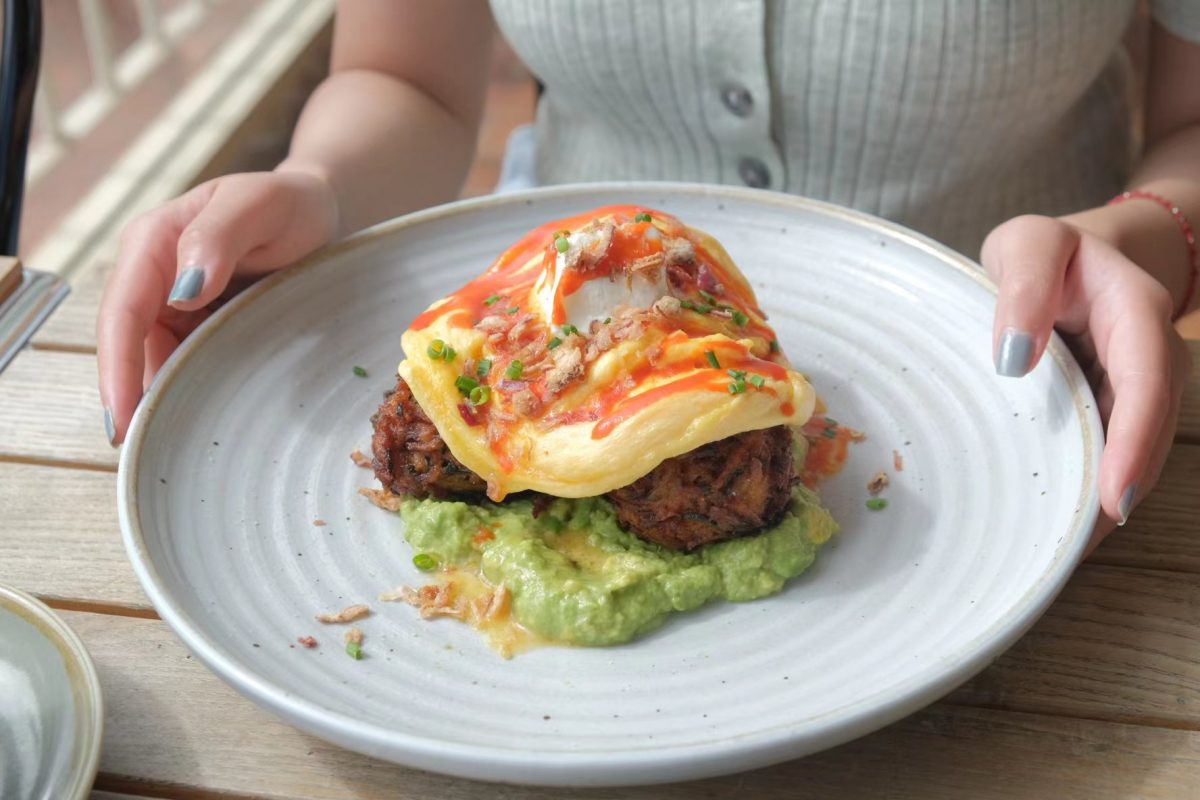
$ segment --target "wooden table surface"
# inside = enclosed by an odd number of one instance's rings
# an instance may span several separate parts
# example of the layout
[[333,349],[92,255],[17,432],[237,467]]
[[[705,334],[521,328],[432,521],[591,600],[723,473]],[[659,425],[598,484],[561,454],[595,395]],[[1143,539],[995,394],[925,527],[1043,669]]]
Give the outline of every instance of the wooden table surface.
[[[76,279],[74,293],[0,378],[0,581],[35,594],[59,611],[85,641],[97,665],[106,701],[106,728],[95,798],[144,797],[179,798],[718,798],[988,798],[1200,798],[1200,379],[1189,385],[1177,441],[1158,488],[1077,572],[1042,621],[992,667],[928,709],[862,740],[804,759],[736,776],[671,786],[577,791],[495,786],[405,769],[345,751],[292,728],[236,693],[195,660],[153,610],[132,572],[120,541],[115,500],[117,453],[105,441],[96,386],[93,323],[105,267],[101,266]],[[1200,374],[1200,342],[1191,349]]]

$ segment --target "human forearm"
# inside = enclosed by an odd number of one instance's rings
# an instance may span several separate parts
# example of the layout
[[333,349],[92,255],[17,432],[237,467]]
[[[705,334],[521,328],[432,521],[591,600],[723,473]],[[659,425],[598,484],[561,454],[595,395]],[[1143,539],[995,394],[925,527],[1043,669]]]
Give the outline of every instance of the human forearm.
[[[1127,189],[1153,193],[1171,201],[1194,226],[1200,224],[1200,96],[1194,78],[1200,68],[1200,45],[1183,39],[1155,23],[1152,27],[1148,73],[1145,89],[1145,120],[1146,152]],[[1184,298],[1194,265],[1190,263],[1189,250],[1179,224],[1165,208],[1149,200],[1128,201],[1071,215],[1067,221],[1116,245],[1121,252],[1169,289],[1178,309]]]
[[[1182,301],[1193,268],[1187,244],[1177,222],[1168,211],[1156,203],[1142,200],[1108,205],[1069,215],[1066,221],[1103,238],[1152,275],[1170,291],[1177,304]],[[1200,126],[1193,126],[1171,135],[1148,153],[1129,184],[1128,189],[1150,192],[1168,199],[1179,207],[1183,215],[1195,224],[1200,220]]]
[[331,75],[310,98],[295,132],[290,155],[279,169],[317,174],[330,187],[339,211],[338,234],[345,234],[396,215],[453,199],[458,195],[472,157],[484,103],[494,30],[487,0],[349,0],[339,4],[334,30]]
[[474,152],[476,130],[419,89],[398,78],[365,70],[346,70],[333,75],[320,85],[306,106],[296,130],[289,155],[279,169],[314,173],[328,181],[338,201],[340,234],[347,234],[389,217],[453,199],[459,192]]

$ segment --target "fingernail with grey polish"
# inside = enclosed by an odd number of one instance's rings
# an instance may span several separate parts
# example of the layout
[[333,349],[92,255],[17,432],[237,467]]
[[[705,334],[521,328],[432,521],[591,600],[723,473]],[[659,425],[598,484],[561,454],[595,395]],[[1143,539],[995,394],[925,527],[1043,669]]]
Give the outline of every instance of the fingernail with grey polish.
[[110,409],[106,407],[104,409],[104,422],[106,434],[110,445],[115,445],[116,434],[115,425],[112,413]]
[[1031,334],[1015,329],[1005,329],[1001,337],[996,357],[995,367],[998,375],[1010,377],[1021,377],[1029,371],[1033,353],[1033,338]]
[[189,268],[180,273],[173,287],[168,300],[169,303],[191,300],[199,294],[204,282],[204,272],[198,268]]
[[1123,493],[1118,504],[1118,514],[1119,518],[1117,522],[1118,526],[1122,526],[1126,524],[1131,511],[1137,487],[1136,484],[1131,484]]

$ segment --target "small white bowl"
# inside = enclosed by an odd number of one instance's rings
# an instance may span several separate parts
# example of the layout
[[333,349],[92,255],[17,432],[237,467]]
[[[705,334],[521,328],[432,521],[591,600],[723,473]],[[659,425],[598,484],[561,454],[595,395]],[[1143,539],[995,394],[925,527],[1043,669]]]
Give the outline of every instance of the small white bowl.
[[88,797],[98,767],[103,721],[103,710],[100,686],[95,668],[81,640],[51,609],[26,593],[0,584],[0,797],[16,800],[75,800]]

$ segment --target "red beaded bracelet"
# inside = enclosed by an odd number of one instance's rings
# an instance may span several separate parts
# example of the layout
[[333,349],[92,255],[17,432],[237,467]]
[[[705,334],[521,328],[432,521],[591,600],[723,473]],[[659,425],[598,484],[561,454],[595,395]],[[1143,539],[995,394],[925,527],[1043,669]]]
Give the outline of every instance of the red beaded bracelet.
[[1182,232],[1186,243],[1190,268],[1189,277],[1183,297],[1172,318],[1174,322],[1190,308],[1200,281],[1200,256],[1197,249],[1196,237],[1192,225],[1177,205],[1162,196],[1146,191],[1135,190],[1121,193],[1110,200],[1108,204],[1112,205],[1131,199],[1143,199],[1151,201],[1161,206],[1169,212]]

